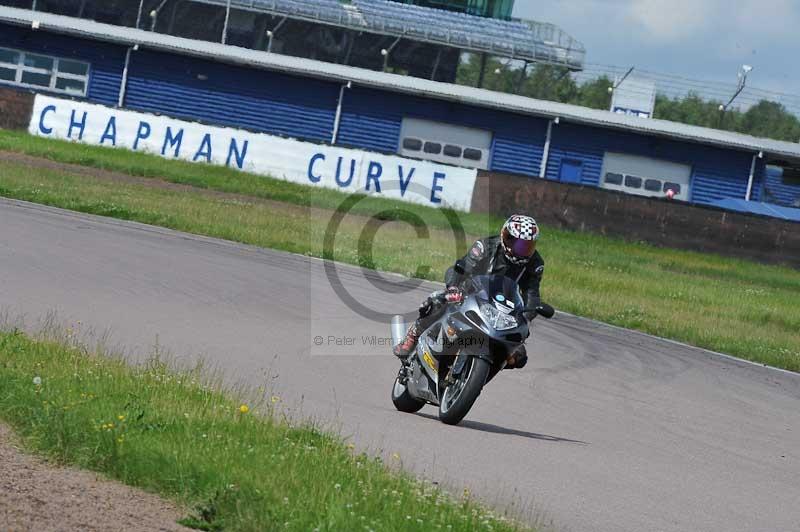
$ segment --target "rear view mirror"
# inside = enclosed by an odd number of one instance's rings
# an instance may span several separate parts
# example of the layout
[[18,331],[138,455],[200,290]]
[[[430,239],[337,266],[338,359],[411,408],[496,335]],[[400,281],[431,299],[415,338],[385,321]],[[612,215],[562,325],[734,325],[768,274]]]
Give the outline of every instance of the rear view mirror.
[[466,262],[461,259],[460,259],[455,262],[454,269],[455,273],[459,275],[463,275],[465,273],[466,269]]
[[545,303],[542,303],[535,308],[536,313],[545,318],[549,319],[553,317],[555,313],[555,309],[552,306]]

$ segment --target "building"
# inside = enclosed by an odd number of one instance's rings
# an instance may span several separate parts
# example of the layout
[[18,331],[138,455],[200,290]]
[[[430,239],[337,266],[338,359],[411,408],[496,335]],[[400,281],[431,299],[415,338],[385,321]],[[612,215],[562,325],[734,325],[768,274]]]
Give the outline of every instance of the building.
[[500,19],[511,19],[514,6],[514,0],[396,0],[398,2],[452,11],[465,13],[478,16]]
[[[0,0],[0,4],[98,21],[114,25],[146,29],[181,37],[230,44],[241,47],[361,67],[379,71],[389,71],[454,83],[463,54],[480,54],[483,60],[484,70],[488,56],[510,61],[547,63],[574,71],[582,69],[585,53],[583,45],[553,24],[510,18],[514,0],[417,0],[401,2],[394,0],[106,0],[102,2],[88,2],[84,0]],[[483,71],[477,82],[483,84]]]
[[[671,189],[677,199],[696,204],[746,210],[764,200],[792,208],[800,194],[796,168],[800,168],[800,145],[543,101],[467,87],[172,36],[28,10],[0,7],[0,84],[62,95],[107,105],[311,141],[437,161],[533,179],[545,179],[662,198]],[[767,166],[784,169],[767,172]]]

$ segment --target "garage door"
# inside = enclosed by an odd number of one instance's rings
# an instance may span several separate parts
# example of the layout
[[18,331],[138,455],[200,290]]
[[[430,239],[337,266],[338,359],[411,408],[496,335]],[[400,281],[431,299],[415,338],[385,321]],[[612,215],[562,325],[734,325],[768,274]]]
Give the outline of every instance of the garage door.
[[658,159],[611,152],[605,153],[601,183],[601,187],[614,190],[618,190],[633,194],[654,197],[664,197],[668,190],[673,190],[675,199],[690,201],[690,188],[691,166]]

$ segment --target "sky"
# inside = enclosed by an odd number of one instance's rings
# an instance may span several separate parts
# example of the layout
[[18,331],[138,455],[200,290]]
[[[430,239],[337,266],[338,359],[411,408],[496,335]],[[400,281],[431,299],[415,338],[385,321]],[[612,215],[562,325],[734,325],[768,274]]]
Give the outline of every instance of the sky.
[[696,79],[728,82],[735,86],[739,68],[744,63],[754,67],[748,78],[748,86],[800,95],[800,0],[516,0],[514,16],[556,24],[585,45],[587,52],[586,63],[640,68]]

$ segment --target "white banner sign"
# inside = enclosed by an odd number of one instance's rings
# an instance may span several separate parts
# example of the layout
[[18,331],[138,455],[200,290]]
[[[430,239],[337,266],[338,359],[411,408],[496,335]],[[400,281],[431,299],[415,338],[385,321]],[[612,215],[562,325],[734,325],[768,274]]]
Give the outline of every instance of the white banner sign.
[[363,193],[436,207],[447,207],[469,212],[478,170],[454,167],[432,162],[317,144],[230,128],[214,127],[167,117],[118,109],[82,102],[37,95],[29,128],[31,135],[70,140],[88,144],[131,149],[183,160],[221,165],[306,185],[326,187],[350,193]]

